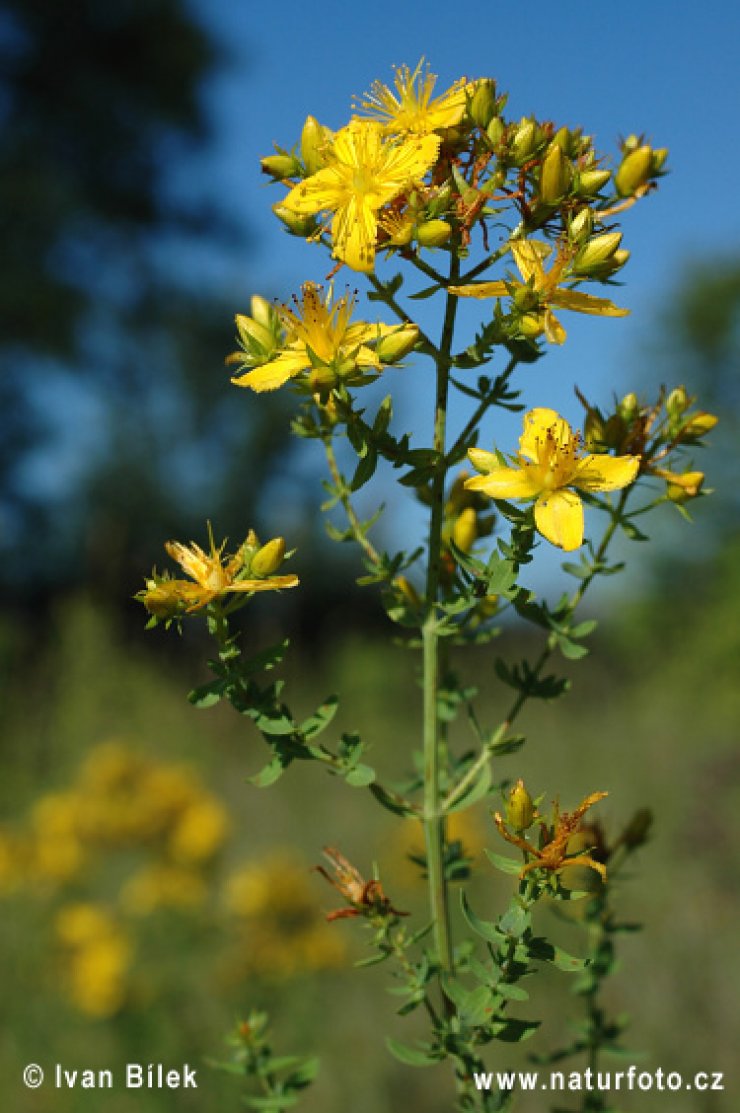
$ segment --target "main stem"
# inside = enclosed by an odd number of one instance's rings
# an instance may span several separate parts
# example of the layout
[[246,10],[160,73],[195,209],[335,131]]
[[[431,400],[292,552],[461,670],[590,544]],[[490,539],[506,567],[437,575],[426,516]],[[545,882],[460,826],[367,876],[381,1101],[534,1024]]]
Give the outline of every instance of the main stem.
[[[423,660],[424,823],[429,894],[436,950],[441,969],[449,972],[453,966],[447,885],[444,871],[445,819],[441,801],[440,776],[446,757],[438,713],[438,694],[440,670],[437,602],[439,589],[442,530],[447,466],[445,459],[447,414],[450,367],[457,297],[447,294],[443,330],[436,360],[436,393],[433,446],[438,460],[433,482],[429,533],[426,593],[426,617],[422,630]],[[454,284],[459,274],[459,260],[453,246],[451,257],[449,281]]]

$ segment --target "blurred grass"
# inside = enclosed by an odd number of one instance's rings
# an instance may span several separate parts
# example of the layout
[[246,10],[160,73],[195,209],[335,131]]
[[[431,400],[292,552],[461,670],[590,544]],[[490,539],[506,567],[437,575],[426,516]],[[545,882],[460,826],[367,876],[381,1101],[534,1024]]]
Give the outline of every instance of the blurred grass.
[[[524,750],[497,763],[496,779],[524,776],[531,790],[570,807],[594,789],[610,790],[599,811],[608,828],[618,829],[639,806],[656,812],[655,838],[639,853],[639,872],[618,886],[622,918],[644,920],[645,932],[620,937],[621,970],[608,989],[609,1006],[634,1018],[625,1042],[645,1055],[628,1058],[644,1069],[726,1071],[726,1091],[703,1100],[690,1093],[624,1095],[623,1109],[734,1112],[732,1080],[740,1037],[740,967],[737,950],[740,783],[736,728],[740,722],[740,576],[735,548],[676,597],[621,608],[617,628],[593,640],[594,656],[562,670],[573,676],[573,692],[560,702],[530,706],[520,721],[530,740]],[[344,968],[278,980],[224,968],[223,938],[206,925],[172,916],[144,937],[151,950],[149,999],[107,1021],[89,1021],[64,998],[43,902],[19,895],[1,898],[0,939],[0,1077],[17,1113],[117,1113],[240,1108],[239,1083],[206,1067],[205,1059],[221,1057],[224,1035],[253,1006],[269,1009],[278,1051],[320,1054],[322,1073],[302,1105],[308,1113],[351,1107],[354,1113],[416,1109],[437,1113],[449,1109],[449,1076],[399,1067],[381,1047],[387,1032],[409,1042],[423,1018],[397,1019],[385,967],[352,972],[351,957],[362,957],[362,931],[356,922],[333,924],[351,950]],[[309,871],[326,843],[336,845],[368,875],[375,859],[393,902],[424,915],[424,889],[404,855],[419,841],[411,823],[378,810],[366,791],[351,789],[314,767],[292,767],[275,788],[260,791],[244,783],[267,756],[259,736],[227,708],[195,712],[183,696],[203,675],[174,633],[125,637],[114,619],[79,596],[59,603],[50,640],[34,650],[32,633],[6,623],[0,633],[4,727],[0,822],[19,822],[40,794],[68,785],[84,756],[102,740],[120,739],[161,760],[190,761],[232,814],[235,833],[224,870],[238,861],[267,862],[272,848],[294,848],[323,912],[337,906],[336,894]],[[374,746],[370,758],[388,781],[409,771],[420,722],[414,655],[354,632],[336,636],[321,654],[295,652],[288,663],[288,699],[296,712],[309,711],[332,690],[343,696],[337,729],[357,729]],[[23,1064],[123,1070],[126,1062],[199,1065],[198,1091],[26,1091],[19,1081]],[[482,860],[479,847],[499,839],[483,804],[463,822],[479,868],[470,898],[482,915],[494,916],[510,884]],[[545,1016],[537,1050],[561,1044],[566,1015],[578,1015],[566,975],[554,972],[543,978],[523,1016]],[[462,659],[458,671],[480,686],[480,720],[493,724],[509,701],[489,662],[494,653],[522,652],[504,632],[484,667]],[[577,954],[583,948],[577,925],[557,922],[542,909],[541,922]],[[488,1048],[488,1064],[505,1070],[526,1060],[528,1046]],[[535,1113],[547,1105],[524,1096],[516,1108]],[[459,745],[470,743],[460,723],[453,733]],[[621,1070],[625,1063],[605,1060],[602,1067]]]

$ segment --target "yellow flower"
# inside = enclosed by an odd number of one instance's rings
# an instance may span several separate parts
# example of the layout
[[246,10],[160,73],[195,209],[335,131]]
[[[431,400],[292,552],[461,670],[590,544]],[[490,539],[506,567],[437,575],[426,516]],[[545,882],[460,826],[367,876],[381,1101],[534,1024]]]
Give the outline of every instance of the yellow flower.
[[188,807],[179,818],[169,838],[168,849],[172,856],[179,862],[189,864],[201,864],[214,857],[221,848],[228,832],[228,818],[224,809],[213,797],[205,795]]
[[465,113],[468,85],[464,78],[455,82],[447,92],[433,99],[432,94],[436,81],[436,75],[424,70],[422,58],[413,72],[405,65],[396,68],[394,81],[396,92],[380,81],[374,81],[370,92],[355,106],[383,124],[386,132],[398,134],[410,133],[418,135],[426,135],[437,130],[452,127],[459,123]]
[[355,119],[336,134],[326,155],[326,165],[291,190],[283,202],[285,207],[301,215],[329,212],[334,214],[331,229],[334,256],[355,270],[369,274],[374,268],[378,212],[408,187],[422,178],[437,159],[440,139],[432,134],[401,139],[385,139],[380,123]]
[[103,1019],[113,1015],[124,1005],[127,990],[126,977],[132,960],[132,947],[127,935],[106,909],[90,903],[75,903],[62,908],[55,925],[58,938],[67,951],[66,983],[69,996],[76,1007],[90,1016]]
[[535,528],[551,543],[569,552],[582,545],[584,525],[582,501],[574,489],[589,492],[618,490],[632,483],[636,477],[640,461],[637,456],[579,455],[580,436],[573,433],[569,424],[552,409],[538,408],[526,413],[518,454],[512,458],[513,466],[502,465],[497,454],[473,448],[468,454],[474,466],[483,474],[465,481],[466,488],[483,492],[493,499],[534,499]]
[[551,343],[562,344],[566,338],[566,332],[552,311],[551,306],[591,315],[618,317],[627,315],[629,310],[618,307],[608,299],[597,297],[559,285],[572,260],[570,251],[561,246],[549,271],[545,271],[543,263],[552,252],[551,246],[541,241],[533,240],[516,240],[511,245],[511,252],[524,282],[498,280],[450,287],[450,291],[458,296],[478,298],[503,297],[530,288],[534,298],[532,311],[537,327]]
[[[302,286],[302,303],[296,302],[295,309],[281,308],[278,313],[287,332],[283,349],[270,360],[231,379],[237,385],[261,392],[277,389],[304,371],[315,371],[318,379],[325,377],[329,380],[350,376],[354,370],[380,372],[384,367],[376,354],[368,345],[395,330],[390,325],[350,322],[356,299],[347,293],[333,305],[331,289],[322,300],[320,286],[308,281]],[[226,360],[233,363],[242,360],[241,353],[234,353]]]
[[247,559],[247,542],[233,555],[224,559],[222,555],[226,542],[216,547],[209,524],[210,552],[206,552],[193,541],[189,547],[177,541],[168,541],[164,547],[192,580],[167,579],[155,577],[147,581],[146,588],[136,596],[152,614],[159,617],[201,609],[220,596],[229,593],[247,593],[296,587],[299,582],[297,575],[271,576],[263,578],[240,578]]

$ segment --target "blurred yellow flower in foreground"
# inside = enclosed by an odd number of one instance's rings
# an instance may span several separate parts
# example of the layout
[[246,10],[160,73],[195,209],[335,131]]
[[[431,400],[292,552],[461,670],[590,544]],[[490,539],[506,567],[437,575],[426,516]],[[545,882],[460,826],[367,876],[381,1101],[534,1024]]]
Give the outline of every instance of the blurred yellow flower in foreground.
[[[480,299],[513,295],[522,299],[521,308],[526,308],[534,326],[533,333],[543,332],[550,343],[561,344],[566,340],[566,332],[552,311],[551,306],[591,315],[618,317],[627,315],[630,311],[619,307],[609,300],[559,286],[572,260],[572,252],[561,246],[549,271],[545,271],[543,263],[552,253],[552,246],[538,240],[516,240],[511,245],[511,252],[524,282],[498,280],[449,287],[450,292],[460,296]],[[527,305],[526,290],[532,293],[532,306]]]
[[331,229],[334,256],[356,271],[370,273],[374,268],[378,213],[385,205],[422,178],[437,159],[440,139],[432,134],[399,139],[385,138],[381,124],[356,119],[336,133],[326,154],[326,164],[314,174],[293,187],[283,201],[284,207],[301,215],[313,215],[323,212],[334,213]]
[[113,1015],[121,1008],[126,996],[126,977],[130,965],[132,948],[126,933],[106,909],[93,903],[80,902],[68,905],[60,911],[55,922],[56,935],[65,952],[65,979],[72,1002],[82,1011],[95,1018],[103,1018]]
[[243,941],[236,962],[243,974],[258,975],[269,980],[283,980],[302,973],[342,965],[346,952],[343,940],[328,928],[320,913],[318,897],[311,883],[309,869],[290,855],[279,850],[260,862],[251,863],[235,871],[226,882],[223,894],[223,904],[227,912],[237,921]]
[[536,528],[551,543],[567,551],[577,549],[583,543],[584,521],[582,501],[576,491],[593,492],[613,491],[630,485],[637,476],[640,460],[637,456],[580,455],[580,436],[573,433],[569,424],[552,409],[536,408],[524,416],[524,430],[519,443],[519,453],[512,458],[513,466],[502,465],[498,454],[473,448],[468,451],[469,459],[481,474],[465,481],[466,488],[479,491],[494,499],[535,499],[534,513]]
[[432,95],[437,78],[425,68],[423,58],[412,72],[406,64],[396,68],[394,81],[395,91],[377,79],[373,84],[371,90],[356,106],[370,116],[380,121],[388,133],[412,133],[418,135],[426,135],[437,130],[453,127],[460,122],[465,112],[468,86],[464,78],[457,81],[443,94],[433,99]]

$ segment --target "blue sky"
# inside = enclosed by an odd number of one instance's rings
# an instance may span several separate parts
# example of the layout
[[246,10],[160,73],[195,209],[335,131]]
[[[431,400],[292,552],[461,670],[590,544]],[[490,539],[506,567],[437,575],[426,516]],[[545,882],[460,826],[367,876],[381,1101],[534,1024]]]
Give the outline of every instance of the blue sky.
[[[278,145],[292,147],[309,112],[331,128],[341,126],[349,117],[352,97],[367,91],[375,77],[390,83],[393,64],[414,64],[424,55],[443,89],[458,77],[492,76],[509,95],[508,116],[534,115],[572,126],[581,125],[602,151],[615,153],[619,136],[642,132],[653,145],[670,147],[669,173],[655,193],[623,217],[624,243],[633,253],[613,300],[632,309],[630,317],[618,321],[567,315],[568,343],[525,371],[525,402],[556,407],[577,424],[582,415],[573,395],[574,380],[594,400],[607,403],[613,391],[639,390],[646,375],[646,356],[657,317],[675,285],[690,271],[693,258],[731,255],[740,245],[740,145],[737,140],[739,16],[736,4],[712,0],[699,6],[655,2],[607,5],[577,0],[560,5],[534,0],[526,5],[429,2],[414,9],[384,0],[360,6],[327,0],[319,6],[291,3],[254,5],[232,0],[198,0],[197,10],[230,52],[230,64],[207,88],[207,104],[216,129],[217,142],[188,173],[190,183],[207,176],[208,188],[249,224],[254,237],[247,256],[234,258],[218,278],[233,291],[234,309],[245,309],[251,292],[287,299],[307,278],[321,280],[329,269],[324,251],[285,234],[269,210],[283,190],[268,186],[259,172],[259,158]],[[429,370],[420,364],[399,378],[399,422],[422,433],[430,414]],[[506,418],[495,427],[501,447],[513,447],[520,419]]]

